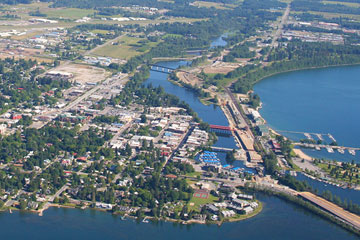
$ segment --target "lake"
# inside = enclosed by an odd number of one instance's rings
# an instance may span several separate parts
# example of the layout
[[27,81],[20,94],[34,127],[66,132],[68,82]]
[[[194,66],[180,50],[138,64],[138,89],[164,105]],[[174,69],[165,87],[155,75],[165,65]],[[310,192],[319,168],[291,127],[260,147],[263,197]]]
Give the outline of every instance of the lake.
[[[263,106],[260,112],[262,116],[267,122],[269,126],[276,130],[285,130],[289,131],[331,134],[337,141],[339,145],[351,147],[359,147],[360,137],[360,129],[359,125],[360,113],[360,66],[347,66],[343,67],[338,67],[298,71],[276,75],[268,78],[256,84],[253,90],[260,96]],[[360,151],[354,157],[346,151],[344,155],[336,152],[331,154],[324,150],[320,151],[304,149],[304,152],[314,157],[321,158],[335,159],[341,161],[360,161]],[[284,132],[279,132],[290,139],[297,140],[307,138],[303,135]],[[330,138],[324,137],[327,142],[331,142]],[[316,136],[312,135],[313,139],[318,139]]]

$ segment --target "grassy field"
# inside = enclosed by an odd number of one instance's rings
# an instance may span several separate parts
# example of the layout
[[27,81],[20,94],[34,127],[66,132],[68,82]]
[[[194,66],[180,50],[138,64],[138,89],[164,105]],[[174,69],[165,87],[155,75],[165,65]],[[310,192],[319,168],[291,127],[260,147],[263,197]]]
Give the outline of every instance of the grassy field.
[[73,19],[71,20],[77,19],[91,15],[96,11],[92,10],[86,9],[68,8],[66,8],[61,9],[50,9],[43,13],[46,13],[48,18],[56,18]]
[[225,5],[221,3],[214,2],[200,1],[195,1],[193,4],[196,6],[200,7],[204,7],[209,8],[213,7],[217,9],[231,9],[236,7],[236,5],[232,4],[225,4]]
[[113,58],[128,59],[134,56],[139,55],[143,53],[148,51],[158,43],[150,42],[142,38],[138,38],[134,37],[124,36],[118,41],[119,45],[114,45],[110,44],[100,48],[93,52],[94,55],[111,57]]
[[322,12],[318,12],[310,11],[310,13],[324,16],[324,17],[329,19],[334,18],[338,18],[343,17],[344,19],[344,17],[352,19],[359,21],[360,21],[360,15],[345,14],[335,13]]
[[333,1],[321,1],[325,4],[339,4],[351,7],[356,7],[356,8],[360,7],[360,3],[351,2],[347,2]]
[[105,30],[97,29],[89,31],[95,34],[106,34],[110,31]]
[[291,14],[296,14],[309,13],[317,15],[320,15],[326,18],[330,19],[334,18],[338,18],[342,17],[343,18],[349,18],[358,21],[360,21],[360,15],[347,14],[335,13],[323,12],[311,11],[307,12],[299,11],[291,11]]
[[[206,204],[213,203],[217,201],[218,201],[218,197],[212,196],[214,195],[209,194],[209,198],[208,199],[204,199],[200,198],[192,197],[190,201],[188,207],[189,211],[192,210],[198,211],[200,210],[200,206]],[[191,204],[192,203],[194,204]]]
[[195,177],[195,178],[199,176],[201,176],[201,172],[194,172],[186,174],[186,176],[191,177]]

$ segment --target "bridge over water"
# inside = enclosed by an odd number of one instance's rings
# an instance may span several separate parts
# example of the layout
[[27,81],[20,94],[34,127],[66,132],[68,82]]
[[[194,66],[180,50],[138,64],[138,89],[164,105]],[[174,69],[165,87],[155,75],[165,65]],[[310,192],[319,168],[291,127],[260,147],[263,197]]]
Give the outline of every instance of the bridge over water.
[[230,148],[221,147],[211,146],[211,148],[213,151],[220,152],[230,152],[236,149]]
[[149,64],[147,65],[151,67],[149,68],[153,71],[164,73],[170,73],[176,70],[177,71],[179,71],[191,74],[191,73],[184,70],[178,68],[174,68],[163,66],[156,64]]

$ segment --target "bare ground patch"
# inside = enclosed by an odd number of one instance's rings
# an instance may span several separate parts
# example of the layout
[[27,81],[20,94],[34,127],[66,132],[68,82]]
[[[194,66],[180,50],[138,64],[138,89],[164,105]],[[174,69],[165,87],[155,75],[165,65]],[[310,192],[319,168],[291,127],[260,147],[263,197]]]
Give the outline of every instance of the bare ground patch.
[[65,64],[60,66],[52,70],[60,71],[69,72],[67,73],[72,73],[74,76],[73,80],[77,81],[76,82],[84,84],[84,83],[89,82],[94,83],[99,82],[110,76],[110,73],[105,70],[104,69],[92,66],[85,65],[79,64]]

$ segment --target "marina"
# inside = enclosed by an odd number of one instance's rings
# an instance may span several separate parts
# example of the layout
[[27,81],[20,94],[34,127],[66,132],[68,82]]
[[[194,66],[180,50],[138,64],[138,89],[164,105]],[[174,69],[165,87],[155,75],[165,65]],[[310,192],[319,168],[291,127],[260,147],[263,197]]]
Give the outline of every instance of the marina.
[[306,137],[306,139],[310,140],[314,140],[315,142],[315,138],[312,136],[316,136],[317,139],[322,142],[326,142],[325,138],[323,137],[327,137],[331,142],[336,142],[336,140],[332,134],[328,133],[323,133],[305,132],[298,131],[280,130],[274,130],[277,132],[282,133],[286,133],[297,134],[302,135]]
[[221,163],[220,159],[217,157],[217,153],[216,152],[204,151],[201,155],[200,153],[199,160],[202,162],[206,164],[213,165],[220,165]]
[[346,149],[347,151],[348,149],[349,154],[354,155],[356,155],[356,151],[360,151],[360,148],[349,147],[343,146],[338,146],[319,144],[312,144],[297,142],[293,142],[294,145],[306,148],[313,148],[319,151],[322,149],[320,148],[324,148],[330,153],[334,153],[334,150],[337,150],[339,153],[344,154]]

